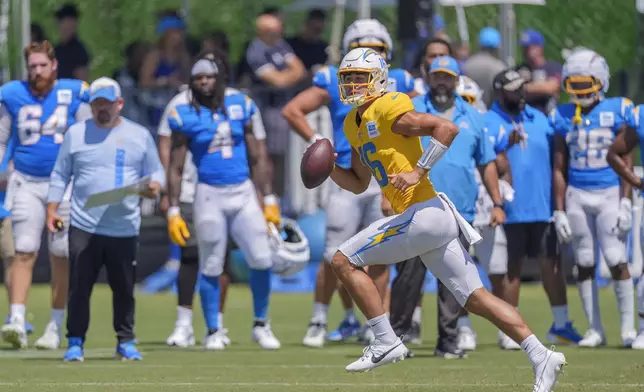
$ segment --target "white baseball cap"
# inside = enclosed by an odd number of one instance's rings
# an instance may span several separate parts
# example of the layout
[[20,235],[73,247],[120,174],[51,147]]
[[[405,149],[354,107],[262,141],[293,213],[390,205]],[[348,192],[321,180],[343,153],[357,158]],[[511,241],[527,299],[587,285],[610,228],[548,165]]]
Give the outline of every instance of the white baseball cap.
[[90,102],[100,98],[106,99],[112,102],[116,101],[117,99],[121,97],[121,89],[118,83],[114,80],[110,78],[106,77],[102,77],[95,80],[90,86]]

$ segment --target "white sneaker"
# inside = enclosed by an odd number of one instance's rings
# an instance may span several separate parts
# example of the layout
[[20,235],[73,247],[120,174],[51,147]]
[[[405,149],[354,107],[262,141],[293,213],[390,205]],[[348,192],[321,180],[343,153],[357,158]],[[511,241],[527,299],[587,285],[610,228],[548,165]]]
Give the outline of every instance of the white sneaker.
[[471,328],[467,327],[462,327],[458,329],[457,343],[457,347],[461,350],[466,351],[474,351],[476,348],[476,340],[477,336],[475,332]]
[[274,335],[270,327],[271,326],[267,322],[265,326],[257,326],[253,327],[252,334],[252,339],[256,342],[263,348],[269,350],[275,350],[280,348],[281,344],[278,339]]
[[27,336],[25,328],[24,319],[17,317],[12,317],[9,324],[4,324],[0,330],[2,334],[3,340],[8,343],[11,344],[14,349],[27,348]]
[[175,328],[172,333],[168,338],[166,342],[169,346],[185,347],[194,346],[195,344],[194,332],[191,325],[175,325]]
[[345,370],[349,372],[366,372],[383,365],[399,361],[404,360],[408,352],[408,350],[401,340],[398,337],[392,345],[385,345],[376,340],[371,344],[364,348],[362,357],[347,366]]
[[50,350],[55,350],[60,347],[61,337],[61,332],[55,322],[51,321],[47,324],[43,336],[38,339],[34,344],[37,349]]
[[644,350],[644,332],[640,332],[639,334],[633,342],[631,346],[632,349],[637,350]]
[[204,346],[205,350],[209,350],[220,351],[225,350],[226,346],[224,337],[226,336],[220,332],[222,331],[220,330],[210,335],[207,335],[204,340]]
[[308,327],[307,332],[303,340],[303,344],[306,346],[316,348],[320,348],[324,346],[326,333],[326,324],[314,322],[311,322]]
[[501,349],[511,351],[517,350],[521,350],[521,346],[508,336],[504,333],[502,331],[498,331],[498,344]]
[[602,345],[606,345],[606,340],[603,332],[600,332],[593,329],[589,329],[584,335],[583,339],[578,343],[578,347],[585,347],[592,348],[597,347]]
[[227,336],[228,330],[229,329],[224,328],[220,328],[219,331],[221,338],[225,345],[225,346],[229,346],[231,343],[231,339]]
[[624,333],[622,333],[621,338],[622,338],[623,346],[627,348],[632,348],[632,346],[637,337],[637,332],[634,330]]
[[563,367],[567,365],[565,357],[562,353],[549,350],[546,354],[546,358],[540,363],[533,368],[535,377],[535,381],[533,389],[533,392],[551,392],[554,388],[558,377],[563,371]]

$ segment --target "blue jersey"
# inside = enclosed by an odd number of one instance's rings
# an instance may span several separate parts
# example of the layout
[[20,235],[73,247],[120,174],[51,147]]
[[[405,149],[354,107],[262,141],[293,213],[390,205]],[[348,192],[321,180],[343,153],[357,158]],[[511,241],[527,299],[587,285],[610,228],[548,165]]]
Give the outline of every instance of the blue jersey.
[[563,104],[552,110],[550,116],[550,122],[556,133],[565,139],[569,154],[568,177],[569,184],[577,188],[587,190],[602,189],[619,185],[619,177],[609,165],[606,159],[608,151],[614,140],[617,133],[626,123],[626,115],[632,111],[633,104],[628,98],[607,98],[598,103],[588,114],[581,115],[581,124],[574,123],[576,105],[572,103]]
[[[88,86],[84,81],[69,79],[58,79],[49,93],[42,98],[33,96],[26,81],[11,81],[0,87],[0,102],[3,106],[5,115],[11,118],[10,134],[2,137],[10,137],[14,145],[12,157],[16,171],[35,177],[49,177],[53,169],[60,146],[63,141],[67,128],[77,122],[92,117],[88,106],[81,108],[82,104],[89,101],[89,93]],[[2,140],[6,148],[8,140]]]
[[[319,70],[314,76],[313,81],[313,85],[323,89],[329,94],[330,100],[329,107],[333,128],[333,138],[335,151],[338,155],[336,159],[336,164],[341,167],[348,168],[351,166],[351,147],[344,134],[343,125],[346,116],[352,107],[344,104],[340,99],[337,74],[338,68],[334,66],[327,66]],[[412,76],[406,71],[402,69],[394,69],[389,71],[389,80],[388,91],[396,91],[408,93],[414,90],[414,81]]]
[[198,111],[187,98],[190,92],[186,92],[184,100],[181,96],[172,101],[168,117],[168,124],[171,130],[185,135],[189,140],[189,149],[192,154],[194,163],[197,169],[198,181],[209,185],[222,186],[242,183],[250,178],[250,174],[245,137],[245,126],[253,123],[253,116],[259,111],[254,102],[247,95],[235,90],[227,91],[224,100],[225,114],[221,109],[214,113],[209,108],[201,106]]
[[636,132],[638,136],[641,150],[644,156],[644,121],[641,117],[644,113],[641,107],[644,105],[640,105],[633,107],[631,111],[626,113],[626,123],[628,127],[633,128]]
[[[493,143],[497,154],[505,151],[509,161],[515,195],[513,201],[506,203],[507,223],[549,222],[552,214],[552,181],[551,148],[554,131],[549,124],[548,118],[540,111],[528,105],[519,115],[513,116],[503,111],[495,101],[489,111],[484,115],[489,136],[493,139]],[[522,128],[524,133],[524,142],[509,147],[509,135],[516,126]]]
[[[459,128],[459,132],[444,156],[435,164],[430,173],[430,178],[436,190],[447,194],[463,217],[470,222],[474,221],[478,187],[474,172],[477,166],[487,164],[496,158],[493,145],[487,134],[483,116],[472,106],[457,96],[455,101],[453,118],[451,119]],[[412,101],[416,111],[436,115],[441,114],[433,106],[431,101],[427,95],[415,97]],[[421,137],[423,147],[427,146],[431,137]]]

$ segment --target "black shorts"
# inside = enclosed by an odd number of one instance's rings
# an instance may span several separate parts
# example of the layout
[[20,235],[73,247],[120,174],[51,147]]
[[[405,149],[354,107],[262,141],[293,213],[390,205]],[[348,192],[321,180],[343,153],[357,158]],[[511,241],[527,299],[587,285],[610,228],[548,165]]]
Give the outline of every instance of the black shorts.
[[557,240],[555,231],[553,225],[548,222],[532,222],[528,223],[523,223],[505,224],[504,229],[506,234],[507,242],[508,260],[518,260],[525,257],[529,258],[556,257],[557,253]]

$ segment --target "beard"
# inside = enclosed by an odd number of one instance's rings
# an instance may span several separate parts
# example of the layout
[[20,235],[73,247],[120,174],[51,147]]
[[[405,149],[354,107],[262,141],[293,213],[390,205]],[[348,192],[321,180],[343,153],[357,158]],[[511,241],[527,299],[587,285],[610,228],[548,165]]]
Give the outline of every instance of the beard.
[[109,112],[105,110],[100,110],[102,111],[99,111],[96,117],[96,120],[99,125],[105,125],[109,123],[111,119],[111,116]]
[[505,108],[509,111],[513,113],[517,113],[523,110],[525,106],[525,101],[522,99],[517,101],[511,100],[507,100],[504,102]]
[[430,95],[432,98],[432,100],[442,105],[449,103],[454,96],[454,91],[452,91],[444,85],[440,84],[434,87],[430,87]]
[[50,90],[53,86],[56,80],[56,74],[52,73],[49,78],[44,77],[39,75],[33,77],[29,77],[29,84],[32,89],[39,95],[43,95]]

